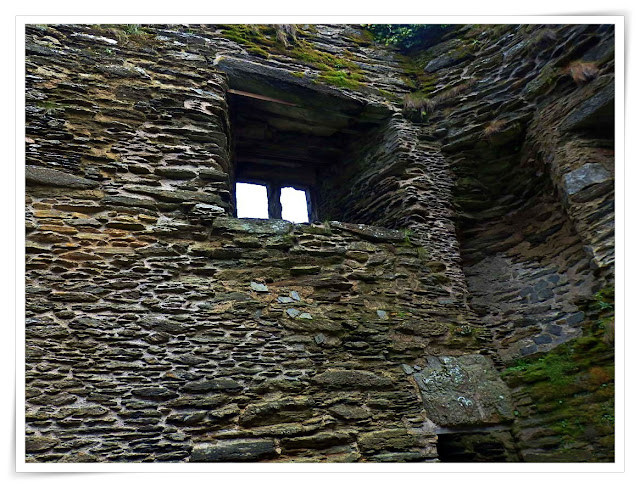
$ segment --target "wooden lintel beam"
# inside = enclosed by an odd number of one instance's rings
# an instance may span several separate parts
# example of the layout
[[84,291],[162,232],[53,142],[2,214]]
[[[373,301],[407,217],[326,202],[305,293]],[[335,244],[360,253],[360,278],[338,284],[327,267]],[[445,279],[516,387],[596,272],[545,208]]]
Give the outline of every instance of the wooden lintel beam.
[[299,105],[296,104],[277,99],[257,94],[242,91],[233,89],[228,89],[228,93],[257,99],[265,101],[268,101],[285,105],[297,107]]

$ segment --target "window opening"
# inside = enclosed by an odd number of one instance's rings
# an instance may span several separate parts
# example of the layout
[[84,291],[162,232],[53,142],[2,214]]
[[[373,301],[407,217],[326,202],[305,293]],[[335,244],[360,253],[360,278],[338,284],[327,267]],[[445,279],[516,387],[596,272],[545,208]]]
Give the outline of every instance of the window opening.
[[236,185],[236,209],[238,218],[252,218],[269,219],[268,205],[267,186],[263,185],[237,182]]
[[282,187],[280,194],[280,200],[282,211],[282,219],[297,223],[309,223],[309,214],[307,192],[302,190],[296,189],[292,187]]

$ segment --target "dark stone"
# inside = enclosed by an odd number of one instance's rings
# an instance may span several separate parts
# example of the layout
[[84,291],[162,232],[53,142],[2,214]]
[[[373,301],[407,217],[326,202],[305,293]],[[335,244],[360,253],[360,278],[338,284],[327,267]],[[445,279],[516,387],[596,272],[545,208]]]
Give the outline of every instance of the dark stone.
[[610,82],[604,87],[599,90],[590,98],[583,102],[570,113],[565,119],[560,128],[565,131],[572,130],[591,129],[601,127],[611,130],[614,122],[614,103],[615,99],[614,92],[614,83]]
[[537,344],[549,344],[553,341],[551,336],[546,334],[545,334],[533,337],[534,342]]
[[382,450],[397,451],[404,451],[413,447],[419,447],[419,439],[409,433],[406,429],[400,428],[396,429],[387,429],[364,433],[358,437],[358,444],[360,449],[364,452],[373,452]]
[[224,378],[219,379],[209,380],[188,383],[183,386],[183,390],[189,392],[198,392],[221,391],[236,391],[242,389],[242,385],[232,379]]
[[428,365],[413,376],[417,383],[428,418],[440,426],[456,426],[473,424],[477,425],[497,423],[509,420],[513,417],[513,408],[508,387],[501,379],[491,360],[479,354],[469,354],[457,357],[445,356],[427,356]]
[[105,205],[117,206],[130,207],[135,207],[148,208],[152,209],[156,207],[157,202],[153,200],[149,199],[140,198],[125,196],[108,196],[103,198],[101,202]]
[[456,65],[469,58],[469,56],[462,56],[458,57],[454,56],[448,56],[446,55],[435,58],[428,62],[424,69],[424,73],[431,73],[443,68],[447,67],[451,67]]
[[37,436],[27,437],[25,444],[25,448],[27,453],[38,452],[46,451],[55,446],[59,443],[59,440],[52,437],[39,436],[35,435]]
[[341,419],[350,420],[360,420],[368,418],[371,416],[371,413],[366,409],[362,407],[352,405],[338,404],[340,405],[335,405],[329,408],[329,412],[336,417]]
[[326,371],[313,377],[313,381],[322,385],[328,388],[337,389],[368,389],[387,388],[392,387],[394,383],[389,379],[367,371],[332,369]]
[[534,344],[535,345],[531,345],[521,348],[519,353],[523,356],[533,354],[538,351],[538,347]]
[[212,226],[214,231],[219,230],[252,234],[277,235],[289,234],[293,230],[293,225],[289,221],[270,219],[271,220],[255,219],[240,219],[228,217],[219,217],[214,220]]
[[547,332],[555,336],[561,336],[563,331],[562,327],[558,325],[554,324],[549,326],[546,329]]
[[159,167],[154,170],[154,173],[160,176],[172,179],[193,179],[198,175],[192,170],[180,167],[170,166],[172,167]]
[[132,390],[132,395],[142,398],[154,400],[161,400],[170,399],[178,397],[178,394],[166,388],[162,387],[145,387]]
[[178,409],[183,408],[189,409],[208,408],[214,408],[229,402],[229,396],[222,394],[216,394],[214,395],[202,396],[200,395],[196,396],[182,395],[178,398],[167,403],[167,406]]
[[285,439],[281,440],[281,446],[285,449],[321,449],[333,446],[349,444],[353,438],[352,434],[341,432],[323,432],[312,436],[308,436]]
[[183,333],[191,327],[187,324],[186,324],[165,318],[159,315],[154,316],[147,316],[140,319],[138,323],[143,327],[151,329],[154,331],[175,334]]
[[228,180],[229,176],[225,173],[221,171],[216,170],[212,168],[204,168],[199,170],[199,177],[205,180],[220,182],[224,182]]
[[330,223],[331,227],[347,231],[362,237],[373,242],[404,242],[406,239],[406,234],[402,231],[360,224],[355,224],[332,221]]
[[277,454],[273,440],[233,440],[231,441],[221,441],[214,445],[206,444],[196,445],[193,450],[190,458],[190,462],[252,462],[275,457]]
[[125,189],[135,193],[142,193],[153,197],[163,202],[176,202],[180,203],[194,201],[225,206],[225,205],[220,196],[216,194],[186,190],[174,189],[171,190],[154,187],[138,185],[125,185]]
[[294,276],[303,275],[316,274],[320,272],[321,268],[318,266],[309,265],[311,266],[297,266],[290,268],[290,273]]
[[312,287],[320,289],[327,288],[341,290],[348,290],[352,288],[353,284],[340,275],[327,275],[329,276],[310,277],[298,280],[298,284]]
[[573,314],[566,318],[567,324],[571,326],[575,325],[583,321],[585,316],[584,312],[578,312]]
[[291,399],[279,400],[252,404],[248,405],[240,417],[239,421],[240,425],[250,426],[273,425],[283,423],[299,422],[309,418],[314,414],[312,408],[315,402],[311,397],[300,397]]

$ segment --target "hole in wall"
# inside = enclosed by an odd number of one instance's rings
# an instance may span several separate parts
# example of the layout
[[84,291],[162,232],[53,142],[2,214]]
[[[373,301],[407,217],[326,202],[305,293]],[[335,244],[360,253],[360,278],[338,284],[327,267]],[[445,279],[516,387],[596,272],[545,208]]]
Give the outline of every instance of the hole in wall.
[[238,218],[254,218],[269,219],[268,208],[267,187],[263,185],[237,182],[235,187],[236,201],[236,210]]
[[[233,177],[236,182],[263,185],[267,190],[268,218],[289,220],[297,223],[318,222],[330,217],[340,221],[340,215],[321,215],[319,202],[334,198],[329,193],[335,189],[348,193],[352,189],[338,182],[328,185],[342,169],[351,164],[356,167],[360,161],[353,162],[348,151],[374,128],[378,127],[391,116],[388,107],[380,105],[370,105],[321,87],[312,89],[300,80],[292,82],[271,78],[268,72],[255,73],[240,60],[227,60],[219,66],[228,73],[230,88],[228,94],[232,145]],[[231,198],[240,207],[240,194]],[[237,209],[236,217],[247,215]],[[293,198],[290,209],[287,202]]]
[[307,192],[291,187],[285,187],[281,189],[280,197],[280,201],[282,209],[282,219],[296,223],[309,223],[309,217]]
[[437,450],[439,460],[444,463],[489,462],[520,462],[513,439],[509,431],[503,430],[501,431],[475,432],[462,432],[438,434]]

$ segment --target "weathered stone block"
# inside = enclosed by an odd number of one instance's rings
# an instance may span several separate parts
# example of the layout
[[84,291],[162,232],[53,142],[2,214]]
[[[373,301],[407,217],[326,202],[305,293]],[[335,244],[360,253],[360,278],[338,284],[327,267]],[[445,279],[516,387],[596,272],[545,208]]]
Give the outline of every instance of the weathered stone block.
[[379,430],[362,434],[358,438],[358,445],[363,452],[390,451],[406,450],[411,448],[420,446],[419,440],[416,436],[412,435],[404,428],[398,428],[396,429],[389,429]]
[[420,372],[413,375],[418,384],[428,418],[435,423],[443,426],[496,424],[513,419],[513,406],[511,402],[509,388],[500,378],[490,359],[477,354],[456,357],[444,356],[440,357],[428,356],[428,365]]
[[219,441],[216,445],[206,444],[200,444],[195,446],[190,457],[190,462],[253,462],[275,457],[277,454],[273,440],[234,440],[232,441]]
[[252,426],[275,424],[301,421],[311,417],[314,414],[312,408],[316,402],[310,397],[297,397],[299,398],[285,399],[268,402],[250,404],[241,415],[239,421],[241,425]]
[[356,370],[328,369],[328,370],[313,377],[313,381],[320,384],[329,389],[384,389],[392,387],[394,383],[391,379],[366,371]]
[[59,440],[53,437],[41,436],[35,435],[37,436],[27,437],[25,444],[25,448],[27,453],[39,452],[46,451],[60,443]]
[[611,129],[613,125],[614,110],[615,90],[614,83],[611,82],[603,88],[599,90],[590,98],[584,101],[567,116],[561,125],[561,129],[566,131],[571,130],[578,130],[596,127],[603,127]]
[[605,182],[611,178],[611,173],[598,163],[587,163],[581,167],[565,175],[564,180],[566,190],[569,195],[573,195],[590,186],[599,183]]
[[325,448],[335,446],[349,444],[354,438],[353,434],[348,432],[322,432],[314,435],[281,440],[281,446],[285,449],[312,449],[312,450]]
[[99,186],[97,182],[78,176],[57,170],[34,166],[26,166],[25,173],[27,184],[68,188],[85,189],[95,188]]
[[226,378],[222,378],[218,379],[208,380],[187,383],[183,386],[183,390],[191,393],[217,391],[237,391],[242,389],[242,385],[232,379]]

